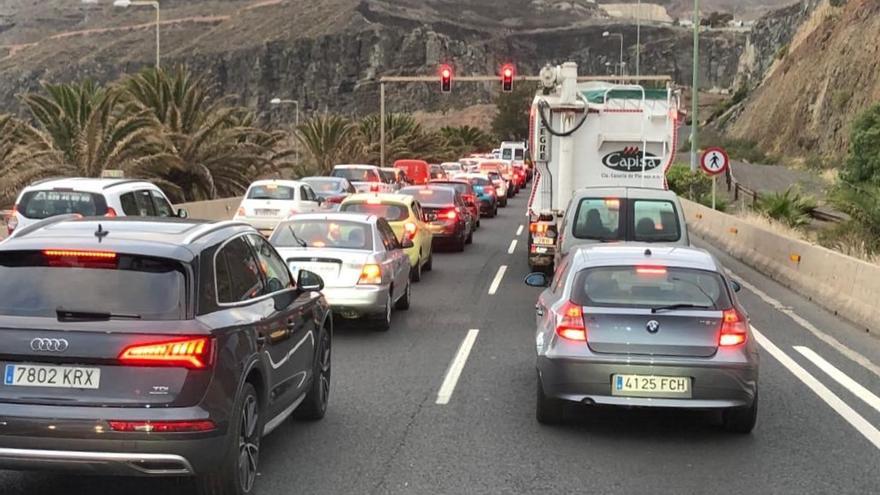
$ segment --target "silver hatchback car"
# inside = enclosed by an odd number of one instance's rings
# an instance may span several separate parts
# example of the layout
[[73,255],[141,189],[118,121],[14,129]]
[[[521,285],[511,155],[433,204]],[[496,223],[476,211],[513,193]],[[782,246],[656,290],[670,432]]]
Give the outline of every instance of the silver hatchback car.
[[537,421],[544,423],[561,422],[564,401],[598,405],[708,409],[722,410],[723,425],[731,431],[747,433],[753,429],[757,415],[759,358],[747,315],[735,297],[740,285],[728,278],[715,258],[700,249],[648,245],[578,247],[559,264],[552,280],[542,272],[526,276],[526,285],[545,288],[536,305],[537,393]]
[[323,294],[335,314],[347,319],[367,317],[373,320],[378,330],[386,331],[390,328],[392,308],[403,310],[409,309],[411,294],[409,258],[404,250],[413,246],[410,239],[398,240],[387,221],[374,215],[346,213],[313,213],[294,216],[280,223],[269,238],[296,277],[299,270],[305,270],[318,274],[324,282]]

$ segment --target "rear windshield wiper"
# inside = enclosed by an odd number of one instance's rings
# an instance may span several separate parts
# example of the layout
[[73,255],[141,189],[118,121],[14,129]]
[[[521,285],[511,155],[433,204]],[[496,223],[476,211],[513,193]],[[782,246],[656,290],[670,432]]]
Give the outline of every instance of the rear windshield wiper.
[[128,314],[86,310],[88,311],[65,309],[60,307],[55,309],[58,321],[107,321],[113,319],[137,320],[143,317],[138,314]]
[[686,303],[681,303],[672,305],[653,307],[651,310],[652,314],[657,313],[663,311],[667,311],[681,309],[693,309],[706,310],[715,309],[714,306],[697,305]]

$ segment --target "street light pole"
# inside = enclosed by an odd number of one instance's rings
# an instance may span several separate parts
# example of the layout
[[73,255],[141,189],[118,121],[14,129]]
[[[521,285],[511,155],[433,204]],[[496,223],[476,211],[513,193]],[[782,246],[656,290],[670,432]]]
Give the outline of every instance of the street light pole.
[[385,167],[385,83],[380,81],[380,167]]
[[693,71],[692,94],[691,138],[691,160],[690,167],[692,172],[698,171],[698,159],[697,154],[698,150],[699,102],[699,39],[700,23],[699,0],[694,0],[694,7],[693,22],[694,26],[693,55]]
[[605,31],[602,36],[605,37],[619,37],[620,41],[620,55],[619,64],[620,71],[619,75],[622,76],[623,74],[623,67],[624,39],[623,34],[619,33],[612,33]]
[[[300,108],[298,100],[287,99],[283,99],[277,97],[270,99],[270,104],[274,106],[278,106],[284,104],[293,104],[295,107],[295,128],[299,129],[298,128],[300,123]],[[296,147],[296,159],[298,163],[300,159],[299,150],[299,144]]]
[[161,21],[160,12],[160,5],[158,1],[150,0],[114,0],[113,5],[117,7],[126,8],[130,6],[150,6],[155,8],[156,14],[155,32],[156,44],[155,65],[156,69],[160,69],[160,25]]
[[641,0],[638,0],[637,7],[637,34],[636,57],[636,77],[640,77],[640,53],[641,45],[640,47],[641,31]]

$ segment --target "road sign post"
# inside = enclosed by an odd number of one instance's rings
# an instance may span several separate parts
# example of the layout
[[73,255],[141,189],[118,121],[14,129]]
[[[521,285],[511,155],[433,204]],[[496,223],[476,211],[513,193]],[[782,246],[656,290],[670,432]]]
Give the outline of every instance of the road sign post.
[[716,209],[716,205],[717,175],[723,173],[728,169],[730,162],[729,156],[724,149],[717,147],[705,149],[701,157],[700,162],[701,167],[707,175],[712,176],[712,210]]

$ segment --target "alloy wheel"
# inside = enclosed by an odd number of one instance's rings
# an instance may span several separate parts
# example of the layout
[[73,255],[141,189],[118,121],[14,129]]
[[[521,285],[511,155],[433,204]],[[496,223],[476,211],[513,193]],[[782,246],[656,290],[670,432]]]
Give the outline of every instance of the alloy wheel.
[[258,404],[255,396],[249,395],[242,406],[241,423],[239,433],[239,457],[238,461],[239,479],[243,493],[249,493],[254,485],[257,475],[259,452],[257,427],[259,418]]

